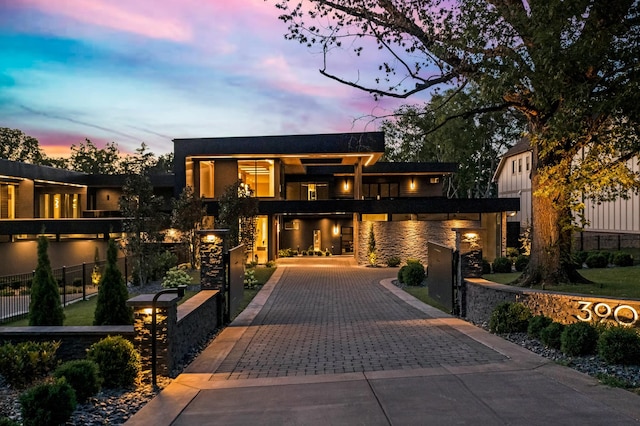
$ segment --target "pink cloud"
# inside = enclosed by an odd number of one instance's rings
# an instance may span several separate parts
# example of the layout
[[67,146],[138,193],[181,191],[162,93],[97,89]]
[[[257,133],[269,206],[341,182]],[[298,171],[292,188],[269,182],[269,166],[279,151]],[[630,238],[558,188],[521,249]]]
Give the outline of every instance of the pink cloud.
[[[176,19],[170,14],[164,14],[161,8],[157,7],[157,2],[140,2],[117,2],[102,0],[64,0],[53,2],[49,0],[20,0],[23,5],[35,8],[49,14],[65,16],[84,23],[136,34],[151,38],[165,39],[182,42],[192,39],[192,32],[187,24]],[[144,7],[137,11],[132,10],[132,3]]]
[[64,131],[41,129],[31,129],[27,126],[23,126],[24,133],[37,139],[40,147],[48,157],[68,157],[71,153],[70,148],[73,144],[77,145],[85,142],[85,138],[89,138],[98,148],[103,148],[110,140],[81,133],[70,131]]

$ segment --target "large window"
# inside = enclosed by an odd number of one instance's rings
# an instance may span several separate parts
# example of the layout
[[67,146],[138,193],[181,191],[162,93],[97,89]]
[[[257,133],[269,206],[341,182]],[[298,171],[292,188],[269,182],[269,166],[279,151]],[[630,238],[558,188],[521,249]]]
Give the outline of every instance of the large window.
[[0,184],[0,219],[14,219],[15,217],[16,188],[14,185]]
[[238,160],[238,177],[248,188],[254,197],[274,197],[274,189],[275,185],[274,178],[274,160]]
[[206,160],[195,160],[188,158],[185,164],[185,170],[186,186],[194,187],[194,193],[203,198],[214,198],[214,161]]
[[399,183],[366,183],[362,185],[363,191],[363,196],[366,198],[399,198]]
[[81,194],[40,194],[39,199],[39,218],[80,218],[80,208]]

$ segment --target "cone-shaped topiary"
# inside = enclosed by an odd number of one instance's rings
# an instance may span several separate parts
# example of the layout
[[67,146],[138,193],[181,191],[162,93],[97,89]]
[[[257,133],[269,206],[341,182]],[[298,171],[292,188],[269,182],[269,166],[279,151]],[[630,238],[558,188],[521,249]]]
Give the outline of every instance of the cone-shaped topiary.
[[133,316],[131,308],[126,305],[128,294],[123,276],[117,266],[117,250],[114,240],[110,239],[107,252],[107,263],[99,285],[98,297],[94,317],[94,325],[128,325],[133,323]]
[[48,255],[48,239],[44,236],[38,237],[38,262],[32,283],[30,304],[29,311],[29,326],[59,326],[63,325],[64,315],[57,283],[53,276]]

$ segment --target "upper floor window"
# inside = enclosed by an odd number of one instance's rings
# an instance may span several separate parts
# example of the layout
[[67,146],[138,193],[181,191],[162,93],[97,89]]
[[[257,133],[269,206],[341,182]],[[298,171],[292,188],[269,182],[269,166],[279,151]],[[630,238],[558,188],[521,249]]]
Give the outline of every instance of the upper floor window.
[[362,185],[363,193],[364,198],[399,198],[399,183],[367,183]]
[[52,194],[47,193],[39,195],[39,218],[77,218],[81,217],[80,212],[80,208],[81,194]]
[[516,172],[516,160],[512,160],[512,174],[515,174]]
[[275,180],[274,179],[274,161],[266,159],[264,160],[238,160],[238,178],[245,184],[255,197],[274,197]]
[[15,219],[16,192],[16,185],[10,185],[0,184],[0,219]]
[[526,161],[526,171],[529,171],[530,169],[530,156],[528,155],[525,157]]
[[194,192],[203,198],[214,198],[214,161],[208,160],[195,160],[188,158],[185,163],[186,179],[186,186],[194,187]]
[[521,173],[522,171],[522,158],[518,159],[518,173]]

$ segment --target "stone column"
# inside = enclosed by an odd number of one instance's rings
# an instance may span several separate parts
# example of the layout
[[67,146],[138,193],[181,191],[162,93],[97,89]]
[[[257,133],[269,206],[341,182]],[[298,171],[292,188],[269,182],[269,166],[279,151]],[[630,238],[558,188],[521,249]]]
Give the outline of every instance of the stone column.
[[[178,299],[177,294],[165,294],[160,296],[156,302],[156,370],[158,375],[168,377],[175,363],[172,357],[172,336],[175,331],[177,320],[177,305]],[[128,300],[127,305],[133,307],[134,319],[134,345],[141,355],[142,370],[145,374],[151,372],[152,336],[152,301],[155,294],[142,294]]]
[[201,290],[209,290],[213,289],[220,290],[224,290],[226,281],[226,273],[225,256],[228,251],[228,241],[229,229],[211,229],[209,230],[202,230],[198,231],[200,236],[201,278]]

